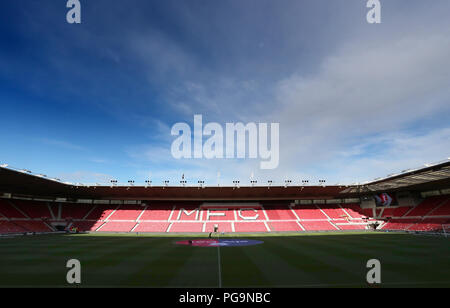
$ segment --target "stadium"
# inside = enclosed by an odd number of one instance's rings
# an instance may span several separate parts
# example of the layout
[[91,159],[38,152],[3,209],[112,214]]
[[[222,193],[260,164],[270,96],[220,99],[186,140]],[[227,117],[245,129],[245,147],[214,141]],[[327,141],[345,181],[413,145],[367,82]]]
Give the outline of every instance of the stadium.
[[[394,288],[450,288],[450,219],[450,38],[449,1],[388,0],[127,0],[16,0],[0,2],[0,291],[19,288],[63,288],[67,291],[110,288],[145,289],[126,299],[140,298],[148,305],[167,300],[177,304],[266,303],[278,304],[285,298],[298,305],[306,301],[297,288]],[[16,298],[51,303],[58,291],[26,297],[22,289]],[[341,292],[329,303],[358,300]],[[116,300],[120,293],[103,296],[96,290],[93,298]],[[326,298],[320,289],[318,296],[305,294],[321,305]],[[87,297],[70,295],[62,299],[78,298],[88,305]],[[382,295],[366,297],[383,305]],[[397,296],[403,304],[414,295]]]
[[[361,260],[378,258],[388,270],[383,276],[383,286],[398,287],[449,287],[447,260],[449,249],[447,234],[450,230],[450,162],[446,161],[381,179],[363,185],[351,186],[303,185],[230,187],[154,186],[145,185],[77,186],[35,175],[28,171],[1,167],[0,233],[2,237],[1,256],[11,266],[3,271],[0,283],[4,286],[29,286],[30,281],[42,286],[63,285],[64,260],[74,258],[88,264],[89,268],[83,281],[86,286],[217,287],[285,287],[330,286],[347,287],[368,286],[364,273],[366,269]],[[211,267],[209,271],[193,276],[200,267]],[[46,266],[37,273],[33,269],[37,263]],[[399,260],[408,254],[408,263],[400,265]],[[269,265],[277,260],[281,263],[274,268]],[[23,269],[30,268],[29,274],[23,275]],[[34,251],[31,255],[23,256],[27,250]],[[260,245],[252,245],[256,239]]]

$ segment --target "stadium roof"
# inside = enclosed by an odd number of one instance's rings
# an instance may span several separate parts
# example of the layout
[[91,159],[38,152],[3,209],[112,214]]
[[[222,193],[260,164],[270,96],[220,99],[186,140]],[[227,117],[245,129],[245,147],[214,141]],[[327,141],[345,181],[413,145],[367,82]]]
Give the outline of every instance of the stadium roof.
[[358,193],[381,192],[401,190],[418,190],[437,189],[450,188],[450,159],[445,161],[434,164],[428,164],[423,168],[411,170],[406,170],[399,174],[391,175],[385,178],[375,180],[371,182],[361,185],[350,187],[343,192],[348,193]]
[[109,185],[88,185],[64,183],[57,179],[51,179],[43,175],[35,175],[27,170],[14,170],[4,165],[0,166],[0,193],[10,193],[16,195],[53,198],[84,199],[135,200],[284,200],[307,199],[326,199],[349,198],[380,192],[388,192],[400,190],[423,191],[450,188],[450,160],[431,165],[419,169],[410,170],[360,185],[331,185],[317,186],[307,185],[301,186],[297,185],[281,186],[257,186],[253,187],[245,186],[238,187],[234,186],[159,186]]
[[27,171],[19,171],[6,168],[0,166],[0,192],[33,196],[74,198],[111,199],[128,200],[232,200],[249,200],[278,199],[293,200],[299,198],[311,198],[330,199],[335,197],[348,186],[270,186],[245,187],[225,186],[206,186],[200,187],[184,186],[151,186],[153,187],[128,185],[124,186],[102,185],[89,186],[80,184],[78,185],[63,183],[55,179],[50,179],[45,177],[32,175]]

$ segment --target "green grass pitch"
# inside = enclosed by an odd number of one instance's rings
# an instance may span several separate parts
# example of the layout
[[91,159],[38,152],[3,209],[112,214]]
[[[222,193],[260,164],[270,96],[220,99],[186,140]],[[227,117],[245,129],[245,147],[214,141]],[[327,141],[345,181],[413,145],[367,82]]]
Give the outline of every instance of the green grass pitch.
[[[242,247],[194,247],[175,245],[174,241],[187,239],[178,237],[123,234],[42,235],[8,238],[0,238],[0,287],[72,287],[66,281],[66,262],[70,259],[78,259],[81,263],[81,287],[294,287],[366,287],[367,261],[375,258],[381,262],[381,287],[450,287],[450,238],[404,234],[363,232],[359,233],[346,233],[276,236],[261,236],[245,234],[225,236],[257,239],[265,242],[261,245]],[[192,240],[200,237],[191,235]]]

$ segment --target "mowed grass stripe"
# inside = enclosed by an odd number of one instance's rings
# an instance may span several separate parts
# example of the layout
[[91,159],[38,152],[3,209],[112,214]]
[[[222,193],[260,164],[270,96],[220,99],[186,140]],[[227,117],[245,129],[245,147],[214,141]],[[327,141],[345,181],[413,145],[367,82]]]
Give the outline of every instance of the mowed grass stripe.
[[[309,274],[300,267],[298,266],[298,262],[291,262],[298,259],[299,255],[294,252],[281,249],[276,244],[280,239],[276,240],[272,238],[259,239],[264,241],[264,244],[257,246],[253,251],[248,249],[245,250],[246,254],[258,268],[262,276],[264,276],[266,281],[270,281],[271,286],[299,284],[305,281],[314,281],[314,276]],[[251,284],[246,287],[264,286],[263,282],[258,282],[258,284]]]
[[[101,273],[103,267],[107,267],[114,277],[120,277],[114,273],[121,269],[117,264],[132,257],[132,252],[141,250],[142,245],[133,241],[129,241],[125,242],[116,238],[110,238],[105,241],[97,241],[92,238],[88,239],[84,238],[75,246],[70,245],[74,242],[67,243],[58,238],[59,246],[55,245],[47,249],[45,245],[39,245],[39,249],[34,248],[31,254],[23,255],[19,258],[10,260],[11,270],[3,270],[3,276],[1,282],[6,282],[7,285],[19,285],[32,283],[36,285],[58,284],[63,285],[67,285],[66,280],[66,274],[68,270],[65,266],[69,259],[77,259],[81,262],[82,272],[82,281],[84,285],[86,282],[100,280],[96,283],[105,284],[111,283],[111,280],[104,278],[104,273]],[[157,239],[149,239],[153,241],[157,241]],[[164,239],[160,239],[162,244]],[[98,271],[101,275],[96,275]]]
[[[143,272],[142,269],[159,259],[162,254],[169,249],[165,248],[166,242],[164,239],[153,239],[149,238],[144,240],[139,238],[132,239],[116,238],[114,243],[102,247],[102,253],[82,257],[81,263],[85,271],[85,277],[83,285],[90,286],[96,286],[100,285],[109,286],[115,286],[128,285],[134,280],[138,286],[142,281],[139,275]],[[146,282],[154,276],[146,272]],[[135,280],[130,278],[135,276]]]
[[296,268],[302,275],[295,281],[290,282],[293,284],[310,284],[345,283],[359,283],[363,282],[361,274],[355,271],[356,265],[354,261],[347,258],[341,258],[332,254],[332,250],[328,246],[331,241],[313,240],[310,238],[302,240],[298,240],[298,238],[285,238],[284,240],[271,242],[271,249],[287,262]]
[[[319,241],[309,243],[309,250],[304,252],[316,259],[328,264],[332,264],[336,270],[328,272],[329,276],[326,283],[354,283],[362,286],[366,286],[366,275],[368,270],[366,266],[369,259],[378,259],[383,263],[382,251],[379,247],[371,246],[362,248],[361,245],[367,243],[364,239],[348,242],[344,239],[339,241],[324,237]],[[383,277],[390,273],[388,269],[382,267],[382,271]],[[389,252],[389,245],[383,248]],[[390,274],[396,274],[395,272],[391,272]],[[351,278],[353,275],[354,279]]]
[[[148,254],[142,254],[143,259],[142,259],[137,263],[137,267],[128,276],[124,281],[124,285],[129,286],[156,287],[167,287],[172,286],[171,282],[185,266],[186,263],[194,252],[195,251],[186,249],[186,247],[174,245],[173,239],[163,239],[163,243],[148,250]],[[152,258],[146,259],[145,258],[149,257],[149,254],[153,255]]]
[[[341,257],[354,262],[348,263],[344,263],[344,268],[351,269],[356,263],[359,266],[353,270],[360,273],[363,278],[368,270],[365,268],[367,260],[374,258],[381,262],[382,272],[382,281],[394,284],[408,281],[418,283],[425,281],[448,280],[449,275],[442,275],[438,264],[443,264],[448,273],[448,267],[445,267],[446,261],[442,258],[447,258],[445,253],[441,250],[447,246],[443,245],[434,246],[436,250],[433,258],[426,257],[426,251],[423,247],[412,252],[399,236],[396,243],[391,241],[386,245],[376,245],[374,240],[367,248],[367,242],[362,240],[359,243],[352,241],[350,245],[344,241],[342,245],[336,245],[338,241],[331,242],[326,239],[327,243],[325,247],[329,248],[328,255],[331,255],[330,259],[337,257]],[[324,258],[327,254],[321,253],[316,257]],[[424,238],[416,238],[416,242],[425,240]],[[421,247],[419,243],[418,247]]]
[[183,265],[171,280],[169,286],[178,287],[219,287],[219,280],[217,248],[213,247],[197,247],[183,246],[181,247],[192,252],[186,259]]
[[259,255],[263,257],[264,249],[259,245],[254,246],[242,247],[223,247],[220,249],[221,255],[222,273],[222,287],[243,287],[263,285],[270,285],[271,283],[262,272],[259,266],[254,262],[253,257],[255,255]]
[[[264,244],[245,247],[224,247],[220,248],[222,263],[222,281],[224,287],[244,287],[353,286],[365,286],[366,262],[371,258],[380,259],[382,267],[382,282],[389,287],[414,286],[431,286],[450,287],[450,269],[449,264],[450,238],[379,233],[354,235],[350,234],[282,237],[274,236],[260,238],[251,236],[257,240],[263,240]],[[197,287],[218,287],[217,248],[178,246],[173,243],[178,239],[173,237],[102,235],[86,235],[56,235],[32,236],[3,239],[0,243],[0,286],[68,286],[65,280],[67,270],[65,264],[69,258],[80,259],[82,266],[82,286]]]

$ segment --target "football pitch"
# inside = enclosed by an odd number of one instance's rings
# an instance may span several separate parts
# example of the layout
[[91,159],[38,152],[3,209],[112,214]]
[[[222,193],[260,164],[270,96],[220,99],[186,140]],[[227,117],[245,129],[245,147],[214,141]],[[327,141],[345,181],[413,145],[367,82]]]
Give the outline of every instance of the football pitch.
[[377,287],[450,287],[450,239],[444,237],[391,233],[357,232],[346,233],[270,236],[243,234],[224,235],[226,238],[259,240],[264,242],[260,245],[233,247],[197,247],[175,244],[175,242],[202,237],[193,235],[183,237],[127,234],[68,234],[25,236],[0,238],[0,287],[74,287],[65,280],[69,270],[66,266],[68,259],[78,259],[81,265],[81,284],[76,287],[223,287],[227,288],[254,287],[369,287],[365,277],[370,269],[366,267],[368,259],[378,259],[381,264],[381,284]]

